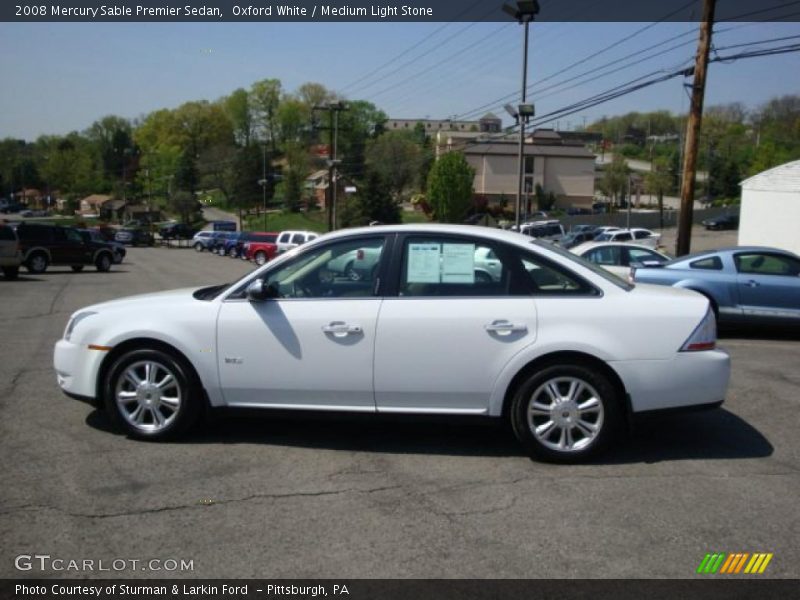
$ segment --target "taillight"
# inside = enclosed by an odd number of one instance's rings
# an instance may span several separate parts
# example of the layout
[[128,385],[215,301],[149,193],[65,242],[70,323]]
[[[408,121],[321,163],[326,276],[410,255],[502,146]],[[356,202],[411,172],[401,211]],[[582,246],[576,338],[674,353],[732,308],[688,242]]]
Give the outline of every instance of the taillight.
[[680,349],[681,352],[685,352],[711,350],[715,348],[717,335],[716,326],[716,320],[713,311],[709,307],[703,319],[695,329]]

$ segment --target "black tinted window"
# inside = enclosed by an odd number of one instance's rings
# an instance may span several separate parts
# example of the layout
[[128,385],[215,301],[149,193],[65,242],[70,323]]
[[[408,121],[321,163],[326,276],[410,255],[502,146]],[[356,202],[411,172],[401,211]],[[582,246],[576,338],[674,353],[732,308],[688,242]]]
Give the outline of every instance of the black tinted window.
[[51,228],[39,226],[20,226],[17,231],[20,240],[24,241],[39,242],[46,242],[52,240]]
[[13,230],[9,227],[5,226],[0,226],[0,240],[7,241],[12,241],[17,240]]
[[721,259],[717,256],[713,256],[694,261],[690,263],[690,267],[694,269],[713,270],[722,270],[722,263]]

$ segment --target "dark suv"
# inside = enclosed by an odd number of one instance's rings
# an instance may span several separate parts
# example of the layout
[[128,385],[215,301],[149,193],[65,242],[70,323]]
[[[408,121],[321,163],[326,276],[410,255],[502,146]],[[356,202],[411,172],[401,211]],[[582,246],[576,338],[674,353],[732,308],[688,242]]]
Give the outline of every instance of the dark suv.
[[164,239],[192,239],[196,232],[196,230],[183,223],[174,223],[161,227],[160,232],[160,236]]
[[86,241],[76,229],[52,225],[22,223],[17,227],[17,231],[23,263],[30,273],[43,273],[50,265],[59,266],[69,266],[76,272],[82,270],[87,265],[94,265],[98,271],[108,271],[114,261],[112,249],[106,244],[93,241]]

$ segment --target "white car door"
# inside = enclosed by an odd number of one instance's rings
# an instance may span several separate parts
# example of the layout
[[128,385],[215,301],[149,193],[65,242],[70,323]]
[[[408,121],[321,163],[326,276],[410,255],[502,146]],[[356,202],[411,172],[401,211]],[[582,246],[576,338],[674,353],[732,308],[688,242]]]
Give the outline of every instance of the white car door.
[[[381,307],[375,351],[375,396],[378,412],[427,412],[480,414],[488,411],[489,399],[497,376],[514,355],[535,341],[537,330],[536,305],[531,295],[515,295],[513,266],[501,247],[468,237],[427,236],[413,235],[403,239],[397,296],[385,298]],[[505,266],[496,281],[476,276],[475,258],[488,250],[493,252]]]
[[385,243],[382,235],[351,241],[339,241],[319,246],[265,272],[262,277],[264,287],[271,289],[276,297],[261,301],[249,301],[241,288],[222,303],[218,319],[218,360],[221,384],[226,403],[232,406],[246,406],[375,411],[372,368],[377,319],[382,300],[374,294],[375,284],[370,273],[356,282],[328,269],[329,262],[354,249],[368,247],[380,251]]

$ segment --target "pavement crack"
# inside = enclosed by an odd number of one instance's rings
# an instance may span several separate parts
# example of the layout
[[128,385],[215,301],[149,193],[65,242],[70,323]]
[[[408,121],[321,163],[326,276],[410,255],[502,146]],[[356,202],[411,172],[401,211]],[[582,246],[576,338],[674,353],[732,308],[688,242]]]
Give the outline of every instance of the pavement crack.
[[362,489],[351,488],[336,490],[326,490],[278,494],[266,493],[252,494],[244,497],[218,500],[204,499],[190,503],[168,505],[157,507],[109,513],[91,513],[70,511],[60,507],[44,504],[36,504],[32,503],[10,507],[6,509],[0,509],[0,517],[20,512],[43,510],[54,511],[69,517],[97,520],[125,517],[210,507],[222,505],[242,503],[263,499],[280,500],[293,498],[314,497],[349,494],[371,494],[401,488],[397,485]]

